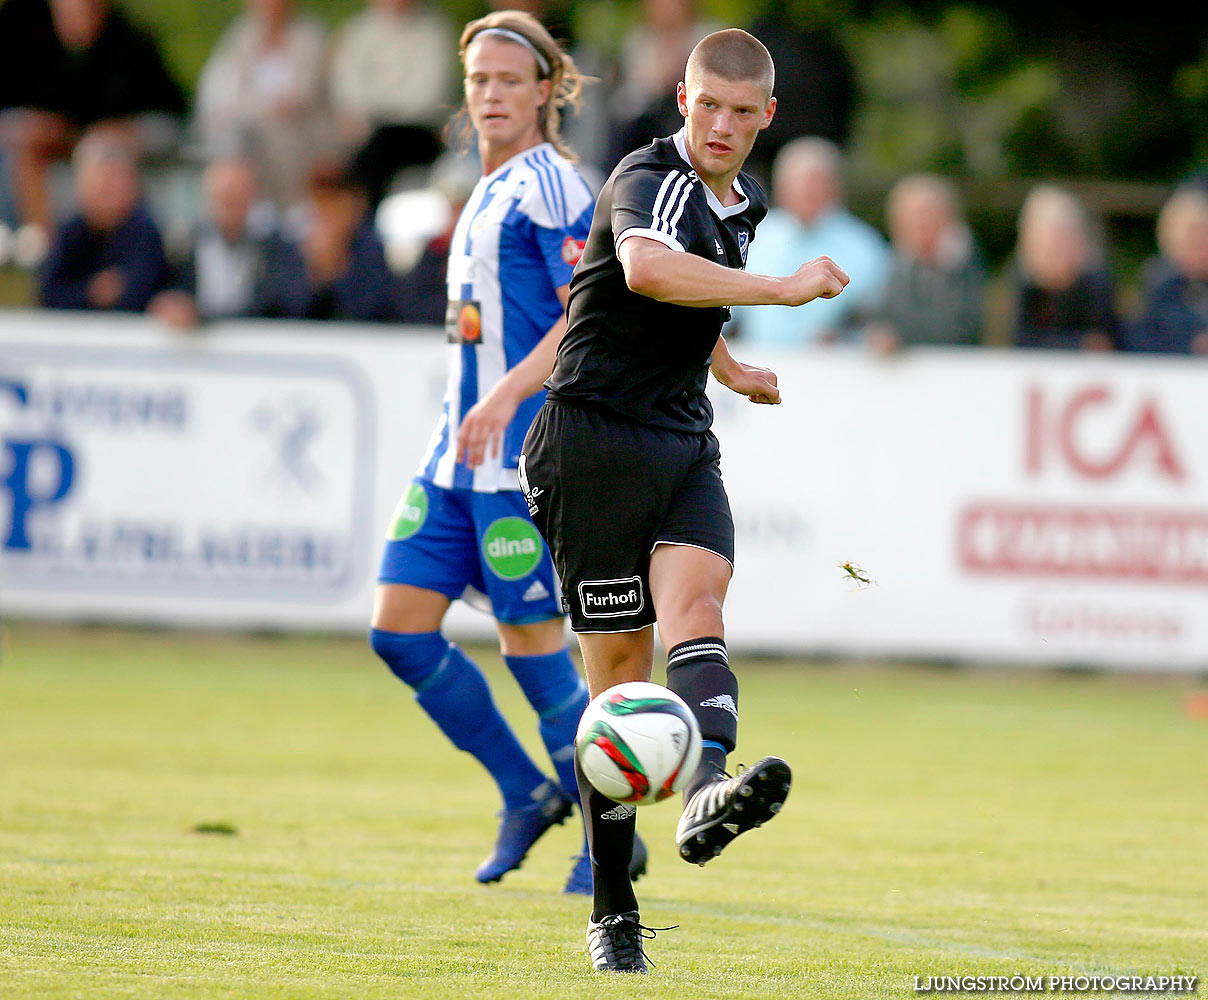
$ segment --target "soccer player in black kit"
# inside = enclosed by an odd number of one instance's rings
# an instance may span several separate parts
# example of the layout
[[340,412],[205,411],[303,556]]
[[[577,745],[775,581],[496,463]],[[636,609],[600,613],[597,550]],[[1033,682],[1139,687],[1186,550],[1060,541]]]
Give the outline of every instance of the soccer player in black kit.
[[[738,686],[725,651],[722,605],[733,567],[734,532],[706,390],[707,374],[756,403],[779,403],[776,374],[732,358],[720,333],[730,305],[797,304],[841,293],[848,276],[829,257],[816,258],[785,278],[750,274],[743,269],[748,245],[766,211],[766,197],[755,180],[740,170],[759,132],[770,124],[775,110],[772,62],[763,44],[740,28],[707,35],[693,50],[676,93],[685,128],[623,158],[600,192],[585,250],[570,283],[567,333],[561,342],[545,402],[527,435],[518,473],[534,520],[550,546],[593,696],[620,681],[651,679],[655,622],[668,653],[667,682],[695,711],[705,744],[700,768],[684,789],[685,809],[675,834],[681,858],[704,865],[738,835],[775,816],[788,794],[792,771],[782,759],[768,756],[733,778],[723,770],[737,737]],[[644,935],[628,867],[635,831],[635,808],[619,805],[593,789],[581,772],[578,777],[592,860],[594,896],[587,932],[588,953],[597,970],[645,972]]]

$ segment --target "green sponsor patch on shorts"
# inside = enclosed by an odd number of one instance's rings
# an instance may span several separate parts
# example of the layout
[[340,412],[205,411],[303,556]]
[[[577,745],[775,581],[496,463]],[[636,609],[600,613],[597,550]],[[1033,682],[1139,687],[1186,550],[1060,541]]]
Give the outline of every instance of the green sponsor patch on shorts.
[[510,516],[501,518],[491,523],[482,537],[481,548],[484,559],[494,574],[504,580],[516,580],[528,575],[537,567],[542,557],[543,544],[535,525],[522,517]]
[[410,537],[419,531],[426,519],[428,512],[428,498],[425,489],[418,483],[413,482],[396,507],[391,523],[389,534],[391,540],[403,540]]

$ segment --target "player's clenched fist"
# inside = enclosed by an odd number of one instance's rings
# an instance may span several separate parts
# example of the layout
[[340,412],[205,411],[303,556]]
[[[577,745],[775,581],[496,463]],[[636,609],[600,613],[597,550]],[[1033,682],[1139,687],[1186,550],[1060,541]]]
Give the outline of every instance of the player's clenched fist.
[[818,298],[832,298],[838,295],[849,282],[850,278],[845,271],[828,256],[821,256],[801,265],[795,273],[783,279],[786,290],[785,305],[800,305]]

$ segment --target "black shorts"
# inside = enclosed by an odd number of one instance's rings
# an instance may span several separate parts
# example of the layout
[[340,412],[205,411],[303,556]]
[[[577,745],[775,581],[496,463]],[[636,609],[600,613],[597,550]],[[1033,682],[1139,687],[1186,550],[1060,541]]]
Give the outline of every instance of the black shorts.
[[547,401],[539,411],[526,437],[520,465],[521,482],[534,521],[549,546],[563,591],[563,604],[574,632],[620,632],[637,630],[657,621],[648,581],[650,554],[659,543],[690,545],[710,551],[734,564],[734,526],[720,471],[718,442],[710,430],[702,433],[678,432],[639,424],[600,409]]

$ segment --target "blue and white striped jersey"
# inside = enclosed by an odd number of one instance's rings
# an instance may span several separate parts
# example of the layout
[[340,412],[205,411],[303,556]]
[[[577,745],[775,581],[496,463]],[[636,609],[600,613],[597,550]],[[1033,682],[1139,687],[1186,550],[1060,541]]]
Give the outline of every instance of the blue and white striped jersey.
[[468,410],[537,345],[563,312],[555,289],[568,284],[590,229],[595,196],[584,179],[549,143],[543,143],[513,157],[477,183],[458,220],[450,246],[447,283],[448,379],[441,415],[419,467],[418,475],[444,488],[468,488],[480,493],[520,489],[516,470],[525,435],[546,393],[540,391],[520,405],[504,436],[500,453],[473,469],[457,461],[455,443],[458,429]]

